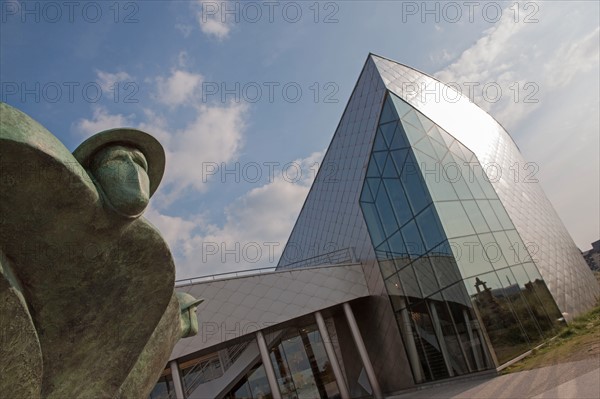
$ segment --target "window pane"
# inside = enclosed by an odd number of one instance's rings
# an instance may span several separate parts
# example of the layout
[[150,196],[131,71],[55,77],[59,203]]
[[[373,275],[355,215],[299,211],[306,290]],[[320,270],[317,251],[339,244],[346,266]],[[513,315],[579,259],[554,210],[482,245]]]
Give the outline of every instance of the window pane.
[[486,233],[481,235],[480,233],[479,238],[482,244],[482,248],[483,254],[485,259],[489,261],[496,270],[506,267],[508,265],[502,253],[502,251],[499,245],[496,241],[494,236],[490,233]]
[[389,249],[392,255],[392,258],[395,259],[408,258],[407,254],[407,250],[406,248],[400,231],[397,231],[388,239]]
[[382,274],[383,278],[385,279],[396,272],[395,264],[394,263],[392,259],[383,259],[385,260],[380,260],[378,261]]
[[390,154],[387,158],[383,173],[383,177],[386,178],[398,178],[399,174],[396,169],[393,161],[391,156]]
[[443,202],[435,203],[436,209],[447,237],[451,238],[470,235],[475,233],[471,224],[459,201],[452,201],[448,202]]
[[389,200],[385,191],[386,190],[381,190],[376,200],[376,205],[381,222],[384,230],[387,236],[389,236],[398,229],[398,223],[397,223]]
[[440,289],[433,271],[433,269],[429,261],[428,257],[424,256],[414,261],[412,265],[419,281],[423,296],[423,297],[427,297]]
[[437,155],[434,149],[427,136],[425,136],[415,144],[412,146],[416,149],[433,158],[433,159],[437,159]]
[[380,172],[373,157],[372,157],[369,162],[369,164],[366,177],[380,177]]
[[434,201],[456,200],[458,198],[450,181],[446,179],[442,168],[442,164],[434,159],[423,154],[421,156],[417,150],[415,156],[416,154],[421,167],[421,172],[426,181],[426,185]]
[[[486,173],[483,168],[478,168],[474,171],[478,172],[476,174],[479,185],[482,189],[487,199],[498,199],[497,194],[492,186],[488,177]],[[488,166],[490,173],[499,173],[493,168]]]
[[430,199],[425,187],[424,181],[422,180],[420,171],[417,163],[413,156],[409,154],[401,175],[401,180],[413,211],[413,214],[417,214],[430,203]]
[[432,205],[430,205],[422,212],[417,216],[416,220],[424,241],[426,249],[429,250],[433,248],[446,239],[439,220]]
[[510,229],[514,229],[514,225],[512,223],[504,207],[499,200],[489,200],[490,204],[494,211],[503,228],[507,230]]
[[381,134],[379,130],[378,133],[375,138],[375,142],[373,147],[373,151],[384,151],[388,150],[387,144],[386,144],[382,134]]
[[[436,155],[436,159],[439,161],[442,160],[448,151],[447,147],[446,146],[439,143],[435,140],[431,140],[431,144],[434,150]],[[436,129],[432,129],[432,131],[434,130]]]
[[369,188],[367,184],[366,183],[363,187],[360,201],[363,202],[373,202],[374,200]]
[[390,146],[392,142],[393,136],[398,122],[393,122],[389,123],[383,124],[379,126],[380,131],[384,138],[388,146]]
[[509,240],[505,232],[497,232],[493,234],[495,239],[499,246],[504,258],[508,265],[514,265],[520,263],[520,262],[513,248],[513,246]]
[[440,130],[442,130],[436,125],[435,125],[428,131],[428,135],[432,138],[438,143],[442,145],[447,149],[448,148],[445,142],[442,137]]
[[415,111],[420,122],[426,132],[430,130],[434,125],[435,124],[421,113],[420,112],[415,110]]
[[389,197],[392,204],[393,210],[395,214],[398,221],[399,225],[405,224],[408,220],[412,218],[412,213],[404,192],[404,191],[399,179],[384,179],[384,184]]
[[425,252],[424,244],[423,244],[418,230],[414,220],[412,220],[404,226],[401,230],[407,250],[407,251],[413,259],[417,258]]
[[396,311],[406,306],[406,302],[404,298],[404,292],[402,291],[402,287],[399,279],[397,275],[393,275],[386,279],[385,282],[386,288],[394,309]]
[[404,166],[406,159],[407,156],[410,150],[408,149],[401,149],[399,150],[395,150],[391,151],[391,155],[396,167],[397,172],[400,174]]
[[268,382],[264,368],[261,363],[255,370],[251,371],[248,375],[248,384],[252,393],[252,398],[272,398],[270,387]]
[[[378,172],[379,170],[380,175],[384,172],[385,162],[389,152],[387,151],[379,151],[377,152],[373,152],[372,159],[374,159],[377,166]],[[376,176],[379,177],[381,176]]]
[[408,139],[409,143],[413,144],[412,145],[425,136],[425,134],[422,129],[420,129],[402,120],[401,122],[405,133]]
[[403,291],[406,295],[407,299],[411,303],[421,299],[420,291],[414,271],[412,267],[408,266],[398,272],[398,276],[400,280]]
[[387,99],[391,99],[397,111],[397,114],[401,117],[403,116],[411,110],[413,109],[413,108],[401,99],[398,97],[390,93],[390,94]]
[[474,228],[477,233],[482,233],[489,232],[490,230],[477,204],[474,200],[464,200],[461,201],[464,208]]
[[386,101],[380,117],[380,121],[379,122],[380,124],[399,119],[394,105],[389,96],[388,95],[388,99]]
[[398,123],[396,129],[396,133],[395,131],[394,137],[390,146],[390,149],[394,150],[397,149],[402,148],[406,148],[410,147],[410,145],[406,137],[406,134],[403,128],[401,123]]
[[463,277],[464,278],[491,271],[493,270],[490,262],[485,258],[482,246],[476,234],[471,236],[449,239],[450,245],[459,268]]
[[495,231],[502,230],[502,226],[498,220],[489,203],[487,200],[476,200],[477,203],[491,231]]
[[438,279],[439,283],[442,288],[449,286],[460,280],[461,276],[459,271],[458,266],[453,256],[441,253],[435,253],[433,254],[429,254],[430,261],[433,266],[434,271]]
[[361,206],[367,227],[374,246],[376,247],[382,243],[385,238],[385,234],[380,223],[379,222],[379,218],[374,204],[368,203],[361,203]]
[[[474,198],[479,199],[485,199],[486,195],[483,190],[480,186],[477,178],[475,169],[473,168],[473,164],[466,162],[461,163],[462,170],[462,174],[463,178],[471,192]],[[480,165],[475,167],[481,169]]]

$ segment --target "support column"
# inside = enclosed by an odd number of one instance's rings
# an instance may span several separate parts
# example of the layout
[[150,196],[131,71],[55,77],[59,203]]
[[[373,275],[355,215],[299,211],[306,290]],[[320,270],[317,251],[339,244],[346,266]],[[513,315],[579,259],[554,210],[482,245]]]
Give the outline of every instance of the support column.
[[176,396],[177,399],[185,399],[184,393],[183,386],[180,373],[178,364],[176,360],[172,360],[169,364],[171,371],[172,378]]
[[450,362],[450,357],[446,345],[437,310],[432,302],[426,301],[428,302],[428,306],[432,316],[435,334],[437,338],[444,361],[445,364],[450,377],[453,377],[454,375],[453,369]]
[[351,308],[348,302],[343,304],[344,312],[356,346],[358,350],[370,384],[373,391],[373,397],[376,399],[383,399],[382,392],[378,382],[371,362],[359,329],[355,318]]
[[261,331],[257,331],[256,334],[257,341],[263,365],[271,391],[273,399],[280,399],[282,398],[277,380],[269,354],[268,348],[265,340],[263,335]]
[[473,334],[472,329],[471,323],[467,313],[465,309],[462,310],[464,321],[465,319],[466,328],[468,333],[470,345],[475,359],[477,370],[483,370],[483,368],[480,351],[480,345],[482,344],[480,341],[479,345],[476,345]]
[[402,332],[405,336],[406,349],[407,349],[409,360],[412,366],[416,383],[420,383],[424,381],[423,373],[421,364],[417,348],[415,343],[414,332],[413,332],[409,314],[405,306],[403,298],[401,305],[404,308],[400,311],[403,324]]
[[345,379],[338,361],[323,317],[321,313],[318,311],[314,313],[317,324],[325,349],[327,355],[337,382],[340,393],[342,399],[350,398],[350,396]]

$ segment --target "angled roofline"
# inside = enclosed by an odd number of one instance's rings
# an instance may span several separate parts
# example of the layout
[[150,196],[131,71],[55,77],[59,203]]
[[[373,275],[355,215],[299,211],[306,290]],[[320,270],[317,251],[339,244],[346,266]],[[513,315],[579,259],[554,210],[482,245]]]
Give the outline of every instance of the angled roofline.
[[[370,52],[369,53],[369,57],[375,57],[383,59],[389,61],[407,68],[419,73],[432,79],[442,84],[447,87],[451,87],[444,82],[429,74],[415,68],[399,62],[390,58],[386,57]],[[512,136],[509,132],[495,117],[465,96],[460,92],[461,96],[465,97],[471,103],[476,106],[479,110],[483,112],[492,118],[504,131],[509,137],[520,153],[523,154],[520,148]]]
[[[347,112],[350,100],[354,95],[358,86],[361,77],[365,71],[366,67],[368,63],[371,58],[372,53],[369,53],[363,65],[357,78],[353,89],[348,99],[334,131],[323,158],[323,161],[331,150],[331,146],[338,130],[339,129],[344,116]],[[279,269],[282,258],[286,248],[289,243],[291,238],[298,223],[299,217],[304,210],[308,200],[309,196],[313,189],[314,184],[319,176],[322,172],[320,166],[308,192],[301,209],[296,219],[293,227],[284,246],[280,257],[277,263],[276,270]],[[373,61],[375,68],[377,67]],[[380,74],[380,79],[383,81]]]

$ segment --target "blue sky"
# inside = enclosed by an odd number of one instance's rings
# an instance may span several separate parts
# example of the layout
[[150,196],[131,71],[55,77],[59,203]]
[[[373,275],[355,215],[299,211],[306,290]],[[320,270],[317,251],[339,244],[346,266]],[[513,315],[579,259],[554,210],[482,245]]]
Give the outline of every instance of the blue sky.
[[[537,163],[536,176],[579,247],[585,250],[600,237],[599,216],[599,2],[426,2],[360,1],[314,2],[150,1],[142,2],[2,2],[0,54],[1,99],[39,120],[71,150],[87,137],[109,127],[136,126],[158,137],[167,151],[167,171],[146,215],[163,233],[175,256],[179,278],[274,265],[288,236],[369,51],[388,57],[460,86],[466,95],[472,86],[472,99],[504,125],[514,138],[527,160]],[[499,96],[492,90],[503,89]]]

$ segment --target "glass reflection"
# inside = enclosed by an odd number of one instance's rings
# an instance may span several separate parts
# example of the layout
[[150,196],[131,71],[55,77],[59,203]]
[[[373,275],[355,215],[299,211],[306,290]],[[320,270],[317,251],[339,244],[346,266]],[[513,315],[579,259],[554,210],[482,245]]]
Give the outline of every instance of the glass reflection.
[[283,398],[295,399],[332,398],[339,398],[339,390],[328,358],[316,325],[311,325],[298,329],[290,329],[285,332],[280,342],[271,349],[270,357],[274,367],[280,390]]
[[259,363],[252,368],[236,385],[225,397],[227,399],[271,399],[273,396],[271,392],[263,365]]
[[[368,178],[364,185],[360,203],[385,281],[385,285],[403,337],[415,379],[420,382],[492,368],[496,360],[503,363],[526,351],[551,334],[560,317],[554,302],[505,210],[473,152],[395,95],[388,93],[367,171]],[[494,348],[495,361],[488,348],[489,343]]]
[[493,272],[474,277],[467,280],[467,286],[472,300],[478,310],[480,316],[497,358],[500,364],[502,364],[511,359],[527,351],[530,347],[530,343],[519,322],[511,305],[506,298],[506,294],[496,274]]

